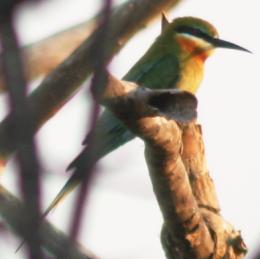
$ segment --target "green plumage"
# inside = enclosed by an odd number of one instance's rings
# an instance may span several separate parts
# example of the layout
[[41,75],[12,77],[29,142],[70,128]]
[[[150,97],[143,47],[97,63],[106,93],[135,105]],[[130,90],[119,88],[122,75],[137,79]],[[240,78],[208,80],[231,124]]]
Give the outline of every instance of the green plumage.
[[[125,80],[135,82],[141,86],[154,89],[171,88],[176,88],[181,79],[181,75],[180,70],[185,66],[180,59],[182,53],[177,41],[175,40],[176,32],[176,28],[179,26],[193,24],[197,27],[201,27],[204,31],[208,31],[211,36],[215,30],[210,27],[208,23],[200,19],[189,17],[176,19],[171,24],[164,20],[162,32],[160,36],[155,41],[148,51],[144,55],[123,78]],[[102,143],[101,147],[98,150],[98,158],[100,158],[129,141],[135,137],[115,116],[106,109],[102,114],[97,124],[96,131],[97,137]],[[81,182],[82,176],[78,173],[80,169],[88,160],[88,155],[86,147],[77,158],[70,164],[68,168],[73,170],[73,174],[44,214],[44,216],[48,214],[51,209],[57,205],[60,200],[76,186]],[[88,143],[88,137],[84,142],[86,146]]]

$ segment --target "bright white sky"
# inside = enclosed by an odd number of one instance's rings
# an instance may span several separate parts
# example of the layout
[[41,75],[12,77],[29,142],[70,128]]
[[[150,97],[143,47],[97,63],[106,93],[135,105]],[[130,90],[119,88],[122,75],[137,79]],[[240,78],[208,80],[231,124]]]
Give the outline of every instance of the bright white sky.
[[[259,29],[260,19],[259,12],[260,4],[258,0],[243,1],[239,0],[219,1],[195,0],[185,0],[174,12],[169,14],[169,18],[189,15],[204,18],[216,26],[222,39],[231,41],[251,50],[254,54],[228,50],[219,50],[207,61],[204,81],[198,93],[199,105],[199,121],[202,125],[206,145],[207,159],[210,172],[215,182],[223,216],[233,224],[236,229],[240,229],[251,254],[260,239],[260,157],[259,151],[260,143],[260,110],[259,93],[260,44]],[[86,215],[87,219],[82,228],[81,242],[102,258],[109,259],[157,259],[164,258],[161,248],[159,238],[161,223],[161,215],[154,197],[143,156],[143,142],[136,140],[126,145],[104,159],[99,167],[99,176],[95,180],[95,185],[89,200],[89,205]],[[39,132],[39,146],[41,157],[44,161],[44,170],[48,173],[44,180],[44,207],[48,204],[61,188],[67,177],[64,171],[69,162],[77,153],[84,135],[84,110],[87,106],[83,95],[79,94],[55,117]],[[30,8],[26,7],[19,13],[17,23],[22,42],[27,43],[37,40],[68,26],[82,21],[94,14],[98,9],[98,4],[102,1],[69,0],[50,0]],[[147,49],[159,32],[159,21],[136,36],[114,60],[110,68],[116,76],[121,77]],[[73,202],[73,194],[50,215],[50,219],[61,228],[67,230],[66,224],[70,215],[68,210]],[[0,258],[20,259],[23,253],[13,254],[18,242],[10,236],[6,239],[0,238]],[[17,187],[11,173],[7,172],[2,178],[7,187],[17,194]],[[11,163],[10,169],[15,170]],[[3,101],[0,106],[4,107]]]

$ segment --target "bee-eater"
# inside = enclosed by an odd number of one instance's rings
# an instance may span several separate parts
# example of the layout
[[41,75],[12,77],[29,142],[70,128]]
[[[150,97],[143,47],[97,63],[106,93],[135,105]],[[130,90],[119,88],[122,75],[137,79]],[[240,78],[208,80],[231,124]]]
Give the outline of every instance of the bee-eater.
[[[162,30],[160,34],[149,49],[123,78],[123,80],[136,82],[138,85],[153,89],[162,89],[175,88],[188,91],[192,93],[196,92],[203,78],[204,64],[205,60],[212,54],[215,48],[227,48],[251,52],[233,43],[219,39],[217,31],[211,24],[204,20],[192,17],[187,17],[177,18],[170,23],[163,14],[162,19]],[[97,150],[97,160],[120,146],[133,139],[136,136],[128,130],[121,121],[120,121],[111,113],[106,109],[101,115],[96,126],[95,134],[101,144]],[[45,212],[43,216],[46,216],[52,208],[56,206],[63,197],[77,186],[81,181],[83,177],[79,172],[82,167],[86,165],[86,161],[89,159],[86,147],[73,162],[69,165],[68,169],[73,169],[74,171],[72,175]],[[88,145],[89,139],[87,137],[83,144]]]

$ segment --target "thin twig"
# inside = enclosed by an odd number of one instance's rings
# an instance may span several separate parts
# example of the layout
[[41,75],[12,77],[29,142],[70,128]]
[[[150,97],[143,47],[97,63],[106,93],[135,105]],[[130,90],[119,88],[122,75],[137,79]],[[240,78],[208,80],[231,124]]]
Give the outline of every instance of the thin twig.
[[18,43],[13,24],[13,9],[9,9],[5,14],[1,13],[0,30],[1,41],[3,52],[3,66],[8,92],[10,109],[13,115],[9,130],[9,141],[12,142],[18,143],[17,159],[18,163],[18,169],[20,177],[20,186],[25,202],[26,210],[28,212],[24,222],[24,229],[23,234],[29,246],[29,254],[30,258],[39,259],[43,258],[40,246],[39,226],[40,222],[39,215],[40,215],[39,192],[40,187],[39,178],[39,169],[36,149],[33,140],[32,119],[26,98],[26,82],[24,76]]
[[95,134],[95,127],[98,119],[100,108],[98,94],[102,92],[103,87],[104,83],[104,79],[106,75],[107,45],[107,40],[109,36],[110,32],[110,17],[111,13],[112,1],[110,0],[104,0],[104,6],[101,12],[104,15],[100,17],[98,24],[102,25],[102,29],[99,34],[99,39],[97,39],[97,43],[95,52],[96,58],[96,63],[94,66],[94,74],[90,88],[90,91],[94,93],[93,95],[94,99],[93,105],[91,113],[90,127],[90,131],[92,135],[89,145],[89,151],[94,154],[89,156],[92,157],[92,161],[86,161],[86,165],[77,169],[79,170],[78,175],[84,175],[82,184],[78,195],[71,227],[70,236],[75,241],[79,233],[80,226],[83,214],[83,210],[89,189],[92,178],[93,177],[95,161],[97,161],[95,151],[95,147],[101,139],[94,138]]
[[[99,259],[95,256],[89,251],[88,251],[83,247],[80,244],[72,242],[64,233],[46,221],[44,220],[40,227],[40,231],[42,239],[42,244],[47,251],[52,254],[57,258],[61,258],[58,256],[64,252],[70,259]],[[1,216],[4,220],[17,234],[22,235],[23,231],[24,217],[26,216],[27,212],[24,207],[22,202],[10,193],[0,184],[0,212]]]

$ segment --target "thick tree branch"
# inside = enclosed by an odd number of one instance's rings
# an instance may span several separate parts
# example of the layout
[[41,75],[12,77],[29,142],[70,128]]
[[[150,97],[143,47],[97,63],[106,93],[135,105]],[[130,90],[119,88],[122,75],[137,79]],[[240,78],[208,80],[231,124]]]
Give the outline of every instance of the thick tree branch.
[[[146,89],[129,82],[119,81],[109,75],[104,94],[100,101],[106,106],[128,126],[130,130],[140,137],[145,141],[145,153],[153,188],[164,218],[164,224],[162,229],[161,238],[166,255],[168,259],[179,258],[200,259],[209,258],[218,259],[222,258],[233,259],[243,259],[246,252],[246,248],[239,231],[234,230],[233,226],[224,220],[221,215],[213,183],[208,173],[205,160],[204,146],[200,126],[195,123],[197,101],[194,96],[188,93],[174,90],[163,90],[155,91]],[[13,202],[0,196],[0,212],[8,220],[5,210]],[[50,240],[48,231],[43,230],[43,237],[44,243]],[[16,224],[18,219],[14,219],[10,224]],[[15,217],[16,213],[11,217]]]
[[[40,231],[43,245],[45,249],[58,258],[62,254],[68,256],[65,258],[76,259],[97,259],[97,257],[95,256],[80,245],[71,241],[66,235],[46,221],[43,221],[40,228]],[[0,212],[1,216],[4,220],[10,227],[14,231],[23,237],[23,227],[24,219],[28,213],[24,208],[23,204],[3,187],[4,186],[0,185]]]
[[[23,59],[25,72],[26,72],[27,80],[32,80],[40,76],[46,75],[50,72],[69,56],[88,36],[92,33],[96,26],[95,20],[94,18],[90,20],[67,29],[51,36],[29,45],[24,47],[22,47],[21,51]],[[6,87],[3,78],[3,73],[1,65],[0,66],[0,92],[5,91]],[[1,64],[2,55],[0,56],[0,64]]]
[[[28,101],[34,121],[33,127],[34,133],[51,117],[62,107],[75,92],[92,71],[96,61],[97,43],[98,36],[102,28],[99,28],[86,40],[61,64],[52,72],[51,72],[34,92],[29,96]],[[116,7],[111,16],[111,32],[107,44],[107,55],[105,60],[108,62],[114,54],[118,52],[131,37],[139,30],[145,27],[149,21],[157,16],[163,11],[175,6],[181,0],[131,0],[117,8]],[[15,143],[10,142],[10,137],[8,132],[11,116],[10,114],[0,125],[0,160],[3,167],[9,156],[17,147]]]
[[136,86],[136,84],[119,81],[110,76],[105,90],[103,103],[118,117],[125,123],[128,128],[145,141],[145,154],[155,194],[163,215],[164,223],[161,235],[162,242],[167,258],[189,259],[224,258],[234,259],[243,258],[246,252],[246,248],[239,231],[237,231],[221,217],[214,186],[207,169],[201,130],[200,126],[194,121],[187,122],[187,118],[194,118],[194,101],[189,93],[179,93],[168,91],[168,100],[172,94],[176,98],[162,107],[153,106],[161,103],[165,104],[167,89],[163,95],[158,94],[157,101],[151,100],[156,91],[146,90]]

